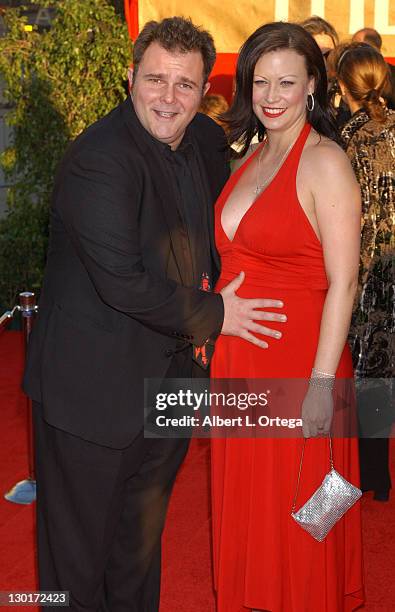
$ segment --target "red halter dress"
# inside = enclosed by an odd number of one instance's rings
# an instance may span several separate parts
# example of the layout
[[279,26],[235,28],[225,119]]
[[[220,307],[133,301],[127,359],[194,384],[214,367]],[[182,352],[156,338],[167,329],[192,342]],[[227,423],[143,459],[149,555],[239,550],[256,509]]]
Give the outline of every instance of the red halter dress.
[[[356,503],[337,524],[322,543],[317,542],[294,521],[290,514],[296,486],[302,442],[301,438],[280,439],[252,437],[247,439],[212,439],[212,500],[214,573],[218,612],[245,612],[253,609],[274,612],[338,612],[355,610],[363,601],[361,547],[360,506]],[[221,223],[222,210],[235,185],[253,159],[254,154],[231,176],[216,204],[215,217],[216,242],[222,262],[222,272],[216,288],[217,292],[243,270],[247,276],[237,295],[243,297],[263,297],[283,300],[287,323],[264,323],[283,332],[280,340],[269,339],[269,349],[263,350],[238,337],[222,336],[217,341],[211,370],[213,378],[309,378],[317,349],[322,311],[328,286],[321,244],[297,199],[296,176],[300,158],[311,127],[306,124],[282,166],[267,188],[260,194],[242,218],[232,241],[227,238]],[[316,438],[307,441],[299,496],[300,504],[308,499],[321,482],[329,467],[328,439]],[[334,439],[335,468],[353,483],[358,485],[359,475],[357,439]],[[346,345],[339,363],[337,377],[344,378],[353,376],[350,352]]]

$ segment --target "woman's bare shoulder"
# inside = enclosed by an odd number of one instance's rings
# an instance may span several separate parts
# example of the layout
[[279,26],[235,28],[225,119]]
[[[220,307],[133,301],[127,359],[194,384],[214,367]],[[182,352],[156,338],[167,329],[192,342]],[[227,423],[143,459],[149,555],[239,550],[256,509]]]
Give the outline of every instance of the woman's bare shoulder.
[[332,176],[341,169],[348,173],[351,169],[350,162],[346,154],[338,144],[329,138],[319,134],[313,129],[309,136],[303,152],[303,161],[305,166],[316,174],[321,174],[321,178],[325,180],[324,173],[328,176]]
[[312,130],[304,149],[301,164],[301,178],[313,193],[317,193],[331,195],[344,191],[352,190],[359,194],[359,188],[349,159],[341,147],[335,142],[328,138],[323,136]]

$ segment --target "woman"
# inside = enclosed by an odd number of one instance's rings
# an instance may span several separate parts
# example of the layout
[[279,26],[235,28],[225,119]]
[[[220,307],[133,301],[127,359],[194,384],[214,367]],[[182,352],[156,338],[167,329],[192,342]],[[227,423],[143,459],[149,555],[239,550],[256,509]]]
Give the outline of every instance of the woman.
[[[388,437],[393,418],[392,393],[392,382],[394,374],[394,357],[391,336],[394,330],[393,307],[393,293],[395,154],[395,112],[388,110],[384,101],[391,89],[388,67],[381,54],[370,45],[355,43],[341,48],[338,53],[337,76],[342,96],[353,116],[342,129],[342,138],[362,193],[363,208],[362,212],[361,251],[358,293],[352,320],[350,339],[357,382],[361,434],[360,447],[361,475],[361,487],[365,490],[374,490],[375,500],[388,501],[390,486]],[[367,438],[375,435],[382,436],[377,438]]]
[[[323,57],[314,39],[297,24],[277,23],[261,26],[242,46],[237,67],[235,100],[227,116],[231,142],[242,139],[244,161],[231,177],[216,204],[216,239],[222,265],[217,291],[240,274],[240,297],[274,296],[283,301],[287,320],[282,326],[271,324],[279,333],[266,350],[230,336],[221,335],[216,345],[212,371],[213,378],[244,379],[275,378],[310,379],[310,383],[302,408],[304,435],[313,438],[329,431],[333,411],[331,387],[335,377],[352,378],[351,352],[345,347],[357,282],[359,253],[360,193],[347,157],[331,138],[335,133],[327,105],[327,78]],[[321,544],[299,527],[290,514],[296,488],[303,439],[261,439],[257,437],[246,439],[216,439],[212,441],[212,481],[214,570],[218,612],[265,610],[273,612],[337,612],[356,609],[362,601],[359,505],[355,504]],[[329,466],[329,442],[323,437],[307,440],[298,506],[305,502],[320,484]],[[356,439],[335,439],[334,444],[335,467],[352,483],[358,484],[358,454]],[[249,142],[256,133],[262,141],[249,157]],[[258,322],[245,333],[259,337]]]

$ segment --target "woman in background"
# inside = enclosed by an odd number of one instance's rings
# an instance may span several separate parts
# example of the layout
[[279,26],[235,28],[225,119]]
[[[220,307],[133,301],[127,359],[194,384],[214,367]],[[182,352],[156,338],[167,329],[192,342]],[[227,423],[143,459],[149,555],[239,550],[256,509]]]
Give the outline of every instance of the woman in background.
[[[350,338],[357,384],[361,434],[360,444],[361,486],[363,490],[373,490],[375,500],[388,501],[391,484],[389,470],[389,442],[388,437],[393,419],[393,405],[394,349],[391,340],[394,330],[393,306],[394,302],[394,223],[395,181],[395,112],[387,109],[385,102],[391,87],[388,67],[381,54],[370,45],[358,43],[341,47],[337,52],[337,76],[343,99],[349,106],[352,116],[342,130],[342,138],[346,152],[351,162],[362,193],[362,220],[359,286],[350,333]],[[373,435],[380,436],[376,438],[367,438]]]

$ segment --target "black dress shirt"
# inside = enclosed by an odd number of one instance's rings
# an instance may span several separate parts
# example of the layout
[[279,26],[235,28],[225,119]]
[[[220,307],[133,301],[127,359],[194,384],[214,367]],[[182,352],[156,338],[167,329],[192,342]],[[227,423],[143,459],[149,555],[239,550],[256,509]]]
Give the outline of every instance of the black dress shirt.
[[[172,150],[170,146],[155,139],[147,132],[145,136],[149,140],[150,147],[165,171],[171,185],[177,207],[182,238],[184,255],[189,273],[187,281],[187,285],[206,290],[207,285],[212,290],[213,264],[208,227],[207,208],[209,204],[205,193],[199,164],[197,147],[187,130],[177,150]],[[178,370],[185,378],[191,375],[191,359],[193,348],[189,342],[179,341],[174,356]],[[201,376],[202,372],[199,366],[195,375]],[[168,268],[168,276],[173,277],[173,271]],[[174,265],[174,260],[170,259],[169,266]],[[213,351],[207,348],[207,353],[211,355]]]
[[177,204],[191,255],[192,281],[195,287],[201,287],[203,277],[209,277],[211,286],[212,272],[212,265],[208,232],[207,205],[201,186],[201,178],[195,149],[193,144],[189,139],[185,139],[174,152],[169,147],[165,156],[169,162],[174,176],[177,196]]

